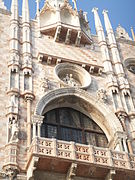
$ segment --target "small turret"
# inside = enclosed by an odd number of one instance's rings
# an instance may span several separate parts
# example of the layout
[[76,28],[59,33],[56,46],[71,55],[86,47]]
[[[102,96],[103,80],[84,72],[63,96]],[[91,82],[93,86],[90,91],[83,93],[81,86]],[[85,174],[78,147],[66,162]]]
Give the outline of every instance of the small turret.
[[129,36],[129,35],[123,27],[119,24],[116,30],[116,38],[124,39],[125,40],[132,40]]

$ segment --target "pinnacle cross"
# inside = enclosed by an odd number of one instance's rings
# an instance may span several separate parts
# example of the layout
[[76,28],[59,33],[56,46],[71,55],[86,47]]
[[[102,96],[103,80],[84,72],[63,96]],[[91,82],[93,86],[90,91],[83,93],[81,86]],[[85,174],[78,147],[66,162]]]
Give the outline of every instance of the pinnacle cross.
[[72,0],[72,1],[74,4],[74,9],[77,10],[77,2],[76,4],[77,0]]

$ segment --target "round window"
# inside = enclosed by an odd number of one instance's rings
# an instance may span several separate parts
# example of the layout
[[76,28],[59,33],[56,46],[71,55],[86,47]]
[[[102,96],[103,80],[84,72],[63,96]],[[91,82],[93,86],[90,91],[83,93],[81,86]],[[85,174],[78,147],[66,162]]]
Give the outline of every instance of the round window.
[[126,59],[124,63],[126,67],[128,70],[129,71],[135,74],[135,59],[133,58],[128,58],[130,59]]
[[91,77],[89,73],[84,69],[81,67],[77,65],[75,65],[68,63],[60,63],[62,64],[58,64],[55,68],[55,74],[58,79],[60,82],[61,86],[65,87],[69,86],[70,87],[75,87],[83,89],[85,89],[89,87],[91,83]]

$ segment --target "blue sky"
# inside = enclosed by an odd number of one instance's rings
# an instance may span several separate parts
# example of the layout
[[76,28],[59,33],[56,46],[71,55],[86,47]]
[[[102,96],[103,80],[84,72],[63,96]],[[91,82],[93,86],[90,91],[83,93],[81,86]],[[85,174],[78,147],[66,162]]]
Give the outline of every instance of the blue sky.
[[[131,36],[130,27],[133,26],[135,32],[135,0],[77,0],[78,11],[80,9],[81,9],[85,12],[88,12],[88,16],[89,22],[91,29],[92,33],[95,33],[94,20],[93,14],[91,11],[93,7],[98,7],[99,9],[99,13],[103,26],[104,26],[102,11],[103,9],[107,9],[109,12],[109,16],[113,27],[115,30],[118,25],[119,24],[125,28]],[[36,5],[36,0],[29,0],[30,8],[30,12],[31,18],[33,18],[35,17]],[[5,4],[6,5],[9,10],[11,5],[11,0],[4,0]],[[20,15],[21,13],[21,8],[22,0],[19,0],[19,5]],[[40,7],[41,9],[45,0],[41,0]]]

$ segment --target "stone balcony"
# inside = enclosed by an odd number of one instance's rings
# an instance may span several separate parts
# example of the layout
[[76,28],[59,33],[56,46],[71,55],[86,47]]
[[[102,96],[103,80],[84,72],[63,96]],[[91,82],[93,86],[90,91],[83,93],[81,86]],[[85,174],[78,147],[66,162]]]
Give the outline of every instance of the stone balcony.
[[[37,138],[37,137],[33,139],[31,146],[29,150],[29,156],[27,165],[27,169],[30,175],[30,168],[28,168],[33,166],[35,170],[42,171],[51,171],[53,168],[53,172],[67,174],[69,171],[70,166],[74,163],[77,165],[76,176],[81,177],[94,178],[98,178],[103,179],[107,176],[110,171],[110,170],[114,170],[116,172],[115,176],[115,180],[119,180],[120,178],[126,174],[127,177],[134,180],[135,174],[135,155],[133,155],[123,152],[114,151],[106,148],[102,148],[96,147],[89,145],[85,145],[72,142],[68,142],[54,139],[44,138]],[[29,175],[29,177],[33,177],[31,176]]]

